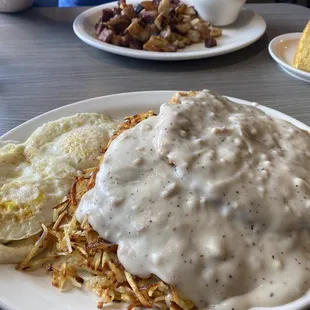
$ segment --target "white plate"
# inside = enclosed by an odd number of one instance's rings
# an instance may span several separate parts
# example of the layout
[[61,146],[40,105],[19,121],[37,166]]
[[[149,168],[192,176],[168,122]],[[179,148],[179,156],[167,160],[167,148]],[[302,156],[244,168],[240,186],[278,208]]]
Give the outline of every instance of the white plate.
[[[206,48],[203,43],[193,45],[173,53],[169,53],[142,51],[116,46],[99,41],[96,37],[94,27],[100,16],[103,8],[112,8],[118,5],[114,2],[92,8],[84,12],[77,17],[73,24],[73,28],[76,35],[84,42],[92,46],[106,51],[112,53],[125,56],[143,59],[160,60],[182,60],[204,58],[211,57],[228,53],[241,49],[251,44],[259,39],[264,33],[266,29],[266,24],[263,18],[251,11],[243,9],[235,23],[229,26],[223,27],[223,35],[218,40],[218,46],[211,48]],[[130,0],[127,2],[135,4],[142,1],[137,0]],[[184,0],[185,3],[192,4],[190,0]]]
[[[96,309],[96,296],[89,292],[75,289],[65,293],[58,292],[57,289],[51,286],[49,277],[43,273],[24,273],[16,271],[12,265],[0,265],[0,304],[4,309],[17,310],[53,310],[57,309],[64,310],[75,310]],[[2,142],[6,140],[25,141],[34,130],[46,122],[58,119],[65,116],[69,116],[81,112],[98,112],[105,113],[113,117],[119,119],[125,116],[152,109],[157,110],[162,103],[167,101],[173,96],[174,91],[150,91],[148,92],[140,92],[115,95],[90,99],[62,107],[39,116],[22,124],[4,135],[0,139]],[[295,119],[275,110],[257,104],[258,108],[266,112],[268,115],[288,121],[303,129],[310,131],[309,127]],[[286,306],[268,309],[272,310],[300,310],[310,304],[310,295],[308,295]],[[250,102],[234,98],[230,98],[231,100],[241,104],[254,104]]]
[[310,73],[302,70],[297,69],[293,66],[293,62],[298,43],[302,33],[287,33],[289,34],[284,34],[277,37],[272,40],[269,44],[269,52],[273,59],[280,65],[283,70],[295,78],[302,80],[306,82],[310,82]]

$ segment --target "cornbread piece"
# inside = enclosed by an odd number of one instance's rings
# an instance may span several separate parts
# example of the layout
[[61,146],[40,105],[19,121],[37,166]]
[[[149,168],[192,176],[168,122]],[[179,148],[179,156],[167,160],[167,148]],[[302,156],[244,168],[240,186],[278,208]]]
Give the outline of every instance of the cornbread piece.
[[306,26],[300,39],[294,59],[294,66],[298,69],[310,72],[310,20],[309,20]]

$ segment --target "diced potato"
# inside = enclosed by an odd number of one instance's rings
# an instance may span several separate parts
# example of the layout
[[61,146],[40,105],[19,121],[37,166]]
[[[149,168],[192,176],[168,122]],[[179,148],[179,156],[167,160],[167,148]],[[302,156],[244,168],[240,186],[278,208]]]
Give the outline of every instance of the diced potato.
[[115,31],[117,34],[124,33],[125,29],[129,26],[130,22],[131,21],[127,18],[123,16],[119,15],[116,15],[106,23],[109,27],[111,29],[115,30]]
[[187,8],[188,8],[186,4],[182,4],[178,6],[175,10],[178,16],[179,15],[186,14]]
[[122,41],[122,46],[124,47],[128,47],[129,45],[129,39],[127,35],[123,35],[122,37],[121,35]]
[[146,24],[145,29],[147,31],[151,34],[149,35],[158,35],[159,33],[159,31],[155,25],[156,24]]
[[184,48],[186,46],[191,44],[191,42],[188,38],[176,33],[172,32],[169,40],[172,44],[179,47],[180,48]]
[[129,25],[130,26],[126,29],[126,33],[130,35],[133,39],[143,42],[146,42],[150,37],[150,33],[149,33],[143,28],[142,28],[138,22],[134,22]]
[[157,10],[151,10],[149,11],[144,9],[140,12],[140,16],[143,21],[148,24],[149,23],[153,23],[157,17],[158,15],[158,14]]
[[133,6],[134,5],[128,5],[122,10],[121,15],[127,17],[129,19],[131,19],[137,17],[137,14]]
[[197,14],[197,13],[193,6],[191,6],[187,8],[184,14],[192,16],[196,16]]
[[200,21],[197,25],[194,26],[194,30],[198,30],[200,34],[202,40],[205,40],[208,36],[209,38],[210,33],[210,29],[207,22]]
[[192,21],[192,17],[189,15],[182,15],[178,18],[180,18],[182,23],[191,22]]
[[170,11],[170,0],[161,0],[161,2],[159,4],[158,8],[158,12],[164,14],[162,15],[168,16]]
[[117,35],[113,35],[111,42],[111,44],[119,46],[123,45],[122,44],[122,40],[121,36]]
[[170,35],[171,41],[169,42],[173,42],[177,40],[182,40],[183,38],[184,37],[174,32],[171,32],[171,37]]
[[114,34],[110,43],[114,45],[126,47],[129,45],[128,38],[126,36],[122,36]]
[[161,13],[155,20],[154,23],[158,30],[160,30],[160,31],[165,28],[168,24],[168,19],[165,15]]
[[119,0],[119,8],[121,9],[125,9],[123,8],[127,6],[126,1],[127,0]]
[[175,46],[179,49],[182,49],[186,47],[185,41],[183,40],[179,41],[181,40],[177,40],[172,44]]
[[148,51],[167,52],[176,52],[177,48],[169,43],[167,40],[160,36],[153,36],[144,44],[143,49]]
[[222,35],[222,29],[214,27],[211,27],[210,29],[210,33],[211,37],[218,37]]
[[179,33],[183,34],[187,34],[188,32],[192,27],[191,23],[187,22],[189,23],[183,23],[175,25],[176,28]]
[[190,41],[194,43],[198,43],[200,40],[200,33],[196,30],[190,29],[187,35],[187,37]]
[[195,26],[200,23],[200,19],[198,18],[196,18],[192,20],[191,21],[192,26]]
[[141,4],[144,8],[145,10],[150,11],[157,10],[157,8],[156,6],[153,2],[149,1],[142,1]]

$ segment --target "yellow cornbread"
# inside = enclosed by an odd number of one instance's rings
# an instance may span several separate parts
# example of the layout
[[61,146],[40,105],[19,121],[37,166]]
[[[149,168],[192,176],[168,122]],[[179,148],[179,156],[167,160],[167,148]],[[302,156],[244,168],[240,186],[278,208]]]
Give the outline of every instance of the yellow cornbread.
[[300,39],[294,59],[294,67],[298,69],[310,72],[310,19],[306,26]]

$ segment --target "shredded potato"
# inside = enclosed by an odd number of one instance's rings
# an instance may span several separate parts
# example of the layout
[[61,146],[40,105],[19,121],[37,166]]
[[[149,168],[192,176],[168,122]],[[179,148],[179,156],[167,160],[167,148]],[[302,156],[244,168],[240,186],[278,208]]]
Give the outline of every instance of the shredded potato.
[[[80,288],[84,286],[99,297],[96,307],[100,308],[111,302],[125,302],[129,304],[128,310],[138,307],[164,309],[188,310],[195,309],[194,304],[180,295],[176,288],[162,281],[153,274],[148,278],[140,278],[127,272],[117,258],[117,245],[110,243],[99,236],[97,232],[93,230],[86,218],[80,224],[75,217],[74,213],[83,195],[90,189],[94,187],[96,175],[99,167],[83,170],[83,175],[78,177],[74,183],[65,201],[54,208],[54,222],[47,227],[42,225],[43,231],[33,248],[24,261],[16,266],[17,270],[28,271],[43,267],[51,274],[52,285],[62,291],[70,287]],[[124,122],[118,127],[103,153],[104,153],[114,139],[124,131],[134,126],[144,119],[156,115],[153,111],[147,112],[125,118]]]

